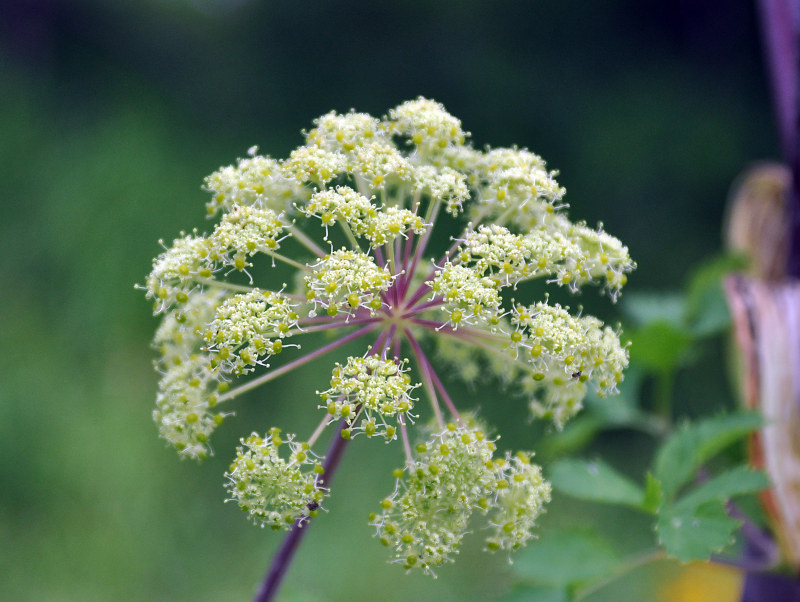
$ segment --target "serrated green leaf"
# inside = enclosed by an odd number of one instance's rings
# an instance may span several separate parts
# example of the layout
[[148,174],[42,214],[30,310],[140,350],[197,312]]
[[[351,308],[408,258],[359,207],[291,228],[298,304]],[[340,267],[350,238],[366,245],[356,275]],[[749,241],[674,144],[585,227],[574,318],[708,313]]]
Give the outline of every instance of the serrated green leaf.
[[708,560],[712,553],[718,552],[733,542],[733,536],[741,523],[728,516],[723,502],[711,501],[698,506],[680,505],[663,510],[656,525],[656,530],[659,543],[664,546],[667,554],[683,562],[694,560]]
[[526,585],[517,585],[507,594],[502,598],[503,602],[568,602],[570,598],[565,588],[561,587],[557,587]]
[[513,566],[514,573],[519,577],[541,585],[563,588],[607,575],[620,562],[620,558],[608,542],[593,531],[569,529],[549,532],[540,539],[529,543],[526,549],[520,552]]
[[742,465],[717,475],[706,482],[696,487],[678,500],[674,506],[698,506],[709,501],[720,501],[725,502],[733,497],[758,492],[769,486],[769,480],[764,472],[755,470],[746,465]]
[[685,424],[663,444],[657,454],[654,466],[654,476],[661,482],[665,499],[672,499],[679,489],[693,477],[700,465],[732,443],[760,427],[763,421],[759,414],[752,412],[716,416],[699,422]]
[[644,498],[644,492],[642,488],[607,464],[601,461],[591,461],[572,459],[566,459],[554,463],[551,467],[549,480],[554,488],[573,497],[603,503],[618,504],[640,508]]
[[632,365],[639,365],[653,372],[671,372],[683,362],[693,340],[692,334],[680,326],[662,320],[649,323],[645,326],[630,333],[631,341],[630,356]]
[[663,499],[663,495],[661,483],[650,473],[648,472],[645,479],[645,490],[644,497],[641,508],[648,512],[655,514],[661,506]]

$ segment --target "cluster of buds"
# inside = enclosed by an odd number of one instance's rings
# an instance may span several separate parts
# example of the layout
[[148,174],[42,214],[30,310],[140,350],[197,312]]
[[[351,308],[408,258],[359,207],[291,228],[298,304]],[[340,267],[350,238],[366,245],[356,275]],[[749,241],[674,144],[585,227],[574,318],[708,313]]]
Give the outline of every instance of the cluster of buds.
[[[318,393],[322,402],[309,400],[307,410],[320,412],[320,424],[305,442],[276,428],[244,438],[226,477],[229,494],[256,523],[276,529],[298,528],[317,513],[329,491],[329,459],[314,448],[323,433],[333,431],[335,450],[357,435],[398,443],[406,460],[394,473],[395,487],[369,518],[379,540],[390,549],[391,558],[406,568],[432,572],[455,555],[474,513],[485,517],[486,551],[512,551],[526,543],[551,492],[530,452],[497,452],[496,441],[473,416],[458,409],[429,357],[431,351],[459,369],[447,371],[472,381],[493,372],[523,396],[534,416],[552,419],[559,428],[577,412],[590,386],[602,396],[615,393],[629,359],[616,331],[592,317],[569,314],[568,308],[546,302],[521,302],[507,293],[535,279],[575,292],[585,284],[597,284],[615,300],[634,266],[623,243],[604,231],[568,220],[563,189],[539,156],[521,148],[473,149],[460,122],[436,102],[421,97],[394,108],[382,120],[363,113],[328,113],[315,121],[303,144],[282,161],[260,155],[254,146],[244,158],[206,178],[209,218],[219,220],[209,235],[183,234],[157,258],[143,288],[163,321],[155,336],[161,380],[154,416],[162,435],[184,457],[202,459],[212,452],[210,437],[234,398],[365,336],[365,354],[335,361],[328,388]],[[456,221],[445,229],[459,232],[445,252],[430,257],[432,235],[444,220]],[[300,352],[301,344],[323,330],[339,335],[311,352]],[[291,285],[268,275],[280,264],[298,271]]]

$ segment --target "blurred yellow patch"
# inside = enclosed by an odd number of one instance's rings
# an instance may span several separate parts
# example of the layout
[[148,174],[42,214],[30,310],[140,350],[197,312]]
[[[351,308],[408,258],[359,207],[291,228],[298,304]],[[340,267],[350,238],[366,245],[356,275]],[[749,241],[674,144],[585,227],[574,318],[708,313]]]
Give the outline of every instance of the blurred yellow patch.
[[742,584],[742,576],[740,571],[724,566],[702,563],[694,563],[682,568],[663,586],[657,599],[661,602],[707,602],[712,600],[716,602],[736,602],[740,599]]

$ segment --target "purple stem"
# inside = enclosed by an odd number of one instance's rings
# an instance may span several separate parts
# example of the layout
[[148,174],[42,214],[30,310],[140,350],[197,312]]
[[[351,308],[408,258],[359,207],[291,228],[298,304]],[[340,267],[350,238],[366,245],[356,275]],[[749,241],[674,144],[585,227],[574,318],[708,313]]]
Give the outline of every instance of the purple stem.
[[[403,284],[402,297],[404,297],[408,290],[421,258],[423,255],[431,235],[432,227],[428,227],[417,245]],[[409,265],[406,260],[406,265]]]
[[304,333],[312,332],[339,327],[346,327],[350,326],[375,323],[381,319],[369,317],[371,318],[355,318],[348,320],[339,320],[327,322],[318,322],[311,325],[301,325]]
[[405,329],[405,334],[407,339],[412,347],[417,358],[420,363],[424,363],[428,375],[432,380],[435,387],[439,392],[452,416],[459,422],[461,422],[461,417],[458,411],[447,392],[429,360],[422,350],[420,346],[408,329]]
[[407,268],[406,272],[402,277],[400,296],[401,300],[407,290],[407,286],[410,280],[410,269],[411,251],[414,246],[415,234],[413,230],[409,232],[407,237],[403,244],[403,266]]
[[467,326],[460,326],[457,330],[449,324],[436,321],[413,317],[411,321],[416,324],[437,332],[442,332],[451,336],[458,338],[471,340],[477,337],[480,337],[497,340],[497,335]]
[[421,284],[409,300],[405,304],[406,307],[412,307],[416,303],[430,291],[431,287],[427,283],[435,277],[435,267],[429,275]]
[[[411,298],[406,304],[406,307],[410,307],[426,294],[430,288],[426,283],[434,278],[436,269],[441,269],[444,264],[451,254],[451,253],[455,251],[461,243],[460,241],[455,241],[451,248],[446,252],[442,258],[434,264],[434,267]],[[422,253],[420,251],[415,257],[415,262],[418,262]],[[426,233],[426,236],[430,232],[430,228]],[[427,244],[427,240],[423,241]],[[424,252],[424,245],[422,248]]]
[[380,267],[385,267],[386,263],[382,251],[380,247],[377,247],[373,249],[377,265]]
[[794,0],[761,0],[758,4],[761,16],[762,37],[771,83],[773,102],[779,129],[779,136],[784,159],[792,174],[792,184],[789,194],[789,251],[787,259],[787,277],[800,279],[800,148],[800,120],[798,116],[800,101],[798,90],[800,63],[800,5]]
[[419,345],[408,329],[404,329],[406,337],[413,350],[417,360],[418,366],[425,382],[425,386],[431,398],[431,402],[436,418],[437,422],[440,426],[444,426],[444,422],[439,405],[432,379],[432,368],[423,353]]
[[[290,565],[296,551],[310,525],[308,516],[302,516],[295,521],[290,532],[285,538],[275,556],[268,572],[255,597],[253,602],[269,602],[275,596]],[[318,480],[329,488],[349,440],[341,436],[342,430],[349,426],[347,419],[343,419],[334,435],[323,462],[323,476]],[[396,331],[396,324],[390,331],[382,330],[372,348],[372,354],[383,353],[391,346],[393,336]]]
[[798,6],[794,0],[760,0],[759,4],[764,51],[771,83],[773,102],[783,154],[786,161],[790,163],[797,150],[797,93],[798,75],[797,71],[798,59],[797,37],[798,33]]
[[[275,556],[268,572],[255,597],[253,602],[267,602],[273,599],[279,588],[297,549],[303,537],[310,527],[309,518],[304,516],[296,520],[290,532],[285,538]],[[342,420],[327,451],[323,465],[325,477],[320,479],[328,488],[342,457],[349,440],[342,437],[341,432],[347,421]]]
[[278,368],[248,382],[224,394],[220,397],[220,401],[227,400],[272,380],[298,367],[315,359],[320,356],[364,335],[376,328],[377,324],[370,324],[361,328],[306,355],[296,359]]
[[409,308],[410,311],[405,314],[405,316],[416,315],[421,313],[429,309],[440,307],[444,302],[443,298],[438,297],[435,299]]

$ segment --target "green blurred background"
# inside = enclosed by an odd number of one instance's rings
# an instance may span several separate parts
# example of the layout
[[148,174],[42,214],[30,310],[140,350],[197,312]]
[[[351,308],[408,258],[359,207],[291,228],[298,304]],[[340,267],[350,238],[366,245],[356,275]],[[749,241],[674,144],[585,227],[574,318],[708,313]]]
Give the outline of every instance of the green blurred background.
[[[318,420],[308,401],[323,383],[318,364],[245,400],[215,439],[216,456],[202,465],[183,463],[159,440],[150,417],[156,386],[149,341],[156,325],[144,296],[132,288],[148,273],[160,239],[204,224],[202,177],[256,145],[279,158],[302,141],[298,131],[323,112],[353,108],[378,115],[402,101],[422,94],[440,101],[465,124],[476,146],[518,144],[542,154],[567,188],[572,218],[599,221],[627,244],[639,265],[629,289],[664,291],[680,286],[692,264],[718,249],[725,196],[732,180],[749,162],[778,155],[753,6],[741,0],[492,1],[262,2],[254,0],[0,0],[0,272],[5,291],[0,298],[0,596],[9,600],[247,600],[281,538],[247,524],[234,504],[223,504],[222,476],[239,436],[278,423],[289,431],[308,432]],[[500,598],[510,587],[506,558],[484,556],[477,541],[468,542],[457,564],[444,568],[436,581],[386,565],[382,548],[371,536],[365,517],[386,492],[398,450],[355,441],[336,479],[329,513],[314,524],[282,591],[286,600],[471,600]],[[704,362],[678,382],[679,412],[691,414],[732,405],[718,349],[711,349]],[[487,391],[472,393],[450,384],[466,406],[479,405],[497,426],[507,447],[536,447],[521,406],[506,410]],[[600,439],[597,448],[633,475],[642,469],[649,443],[622,431]],[[665,567],[596,594],[591,600],[642,599],[674,569]],[[620,525],[557,497],[545,522],[576,513],[619,537]],[[620,546],[636,549],[650,534],[630,516]],[[620,313],[588,290],[589,302],[614,319]]]

